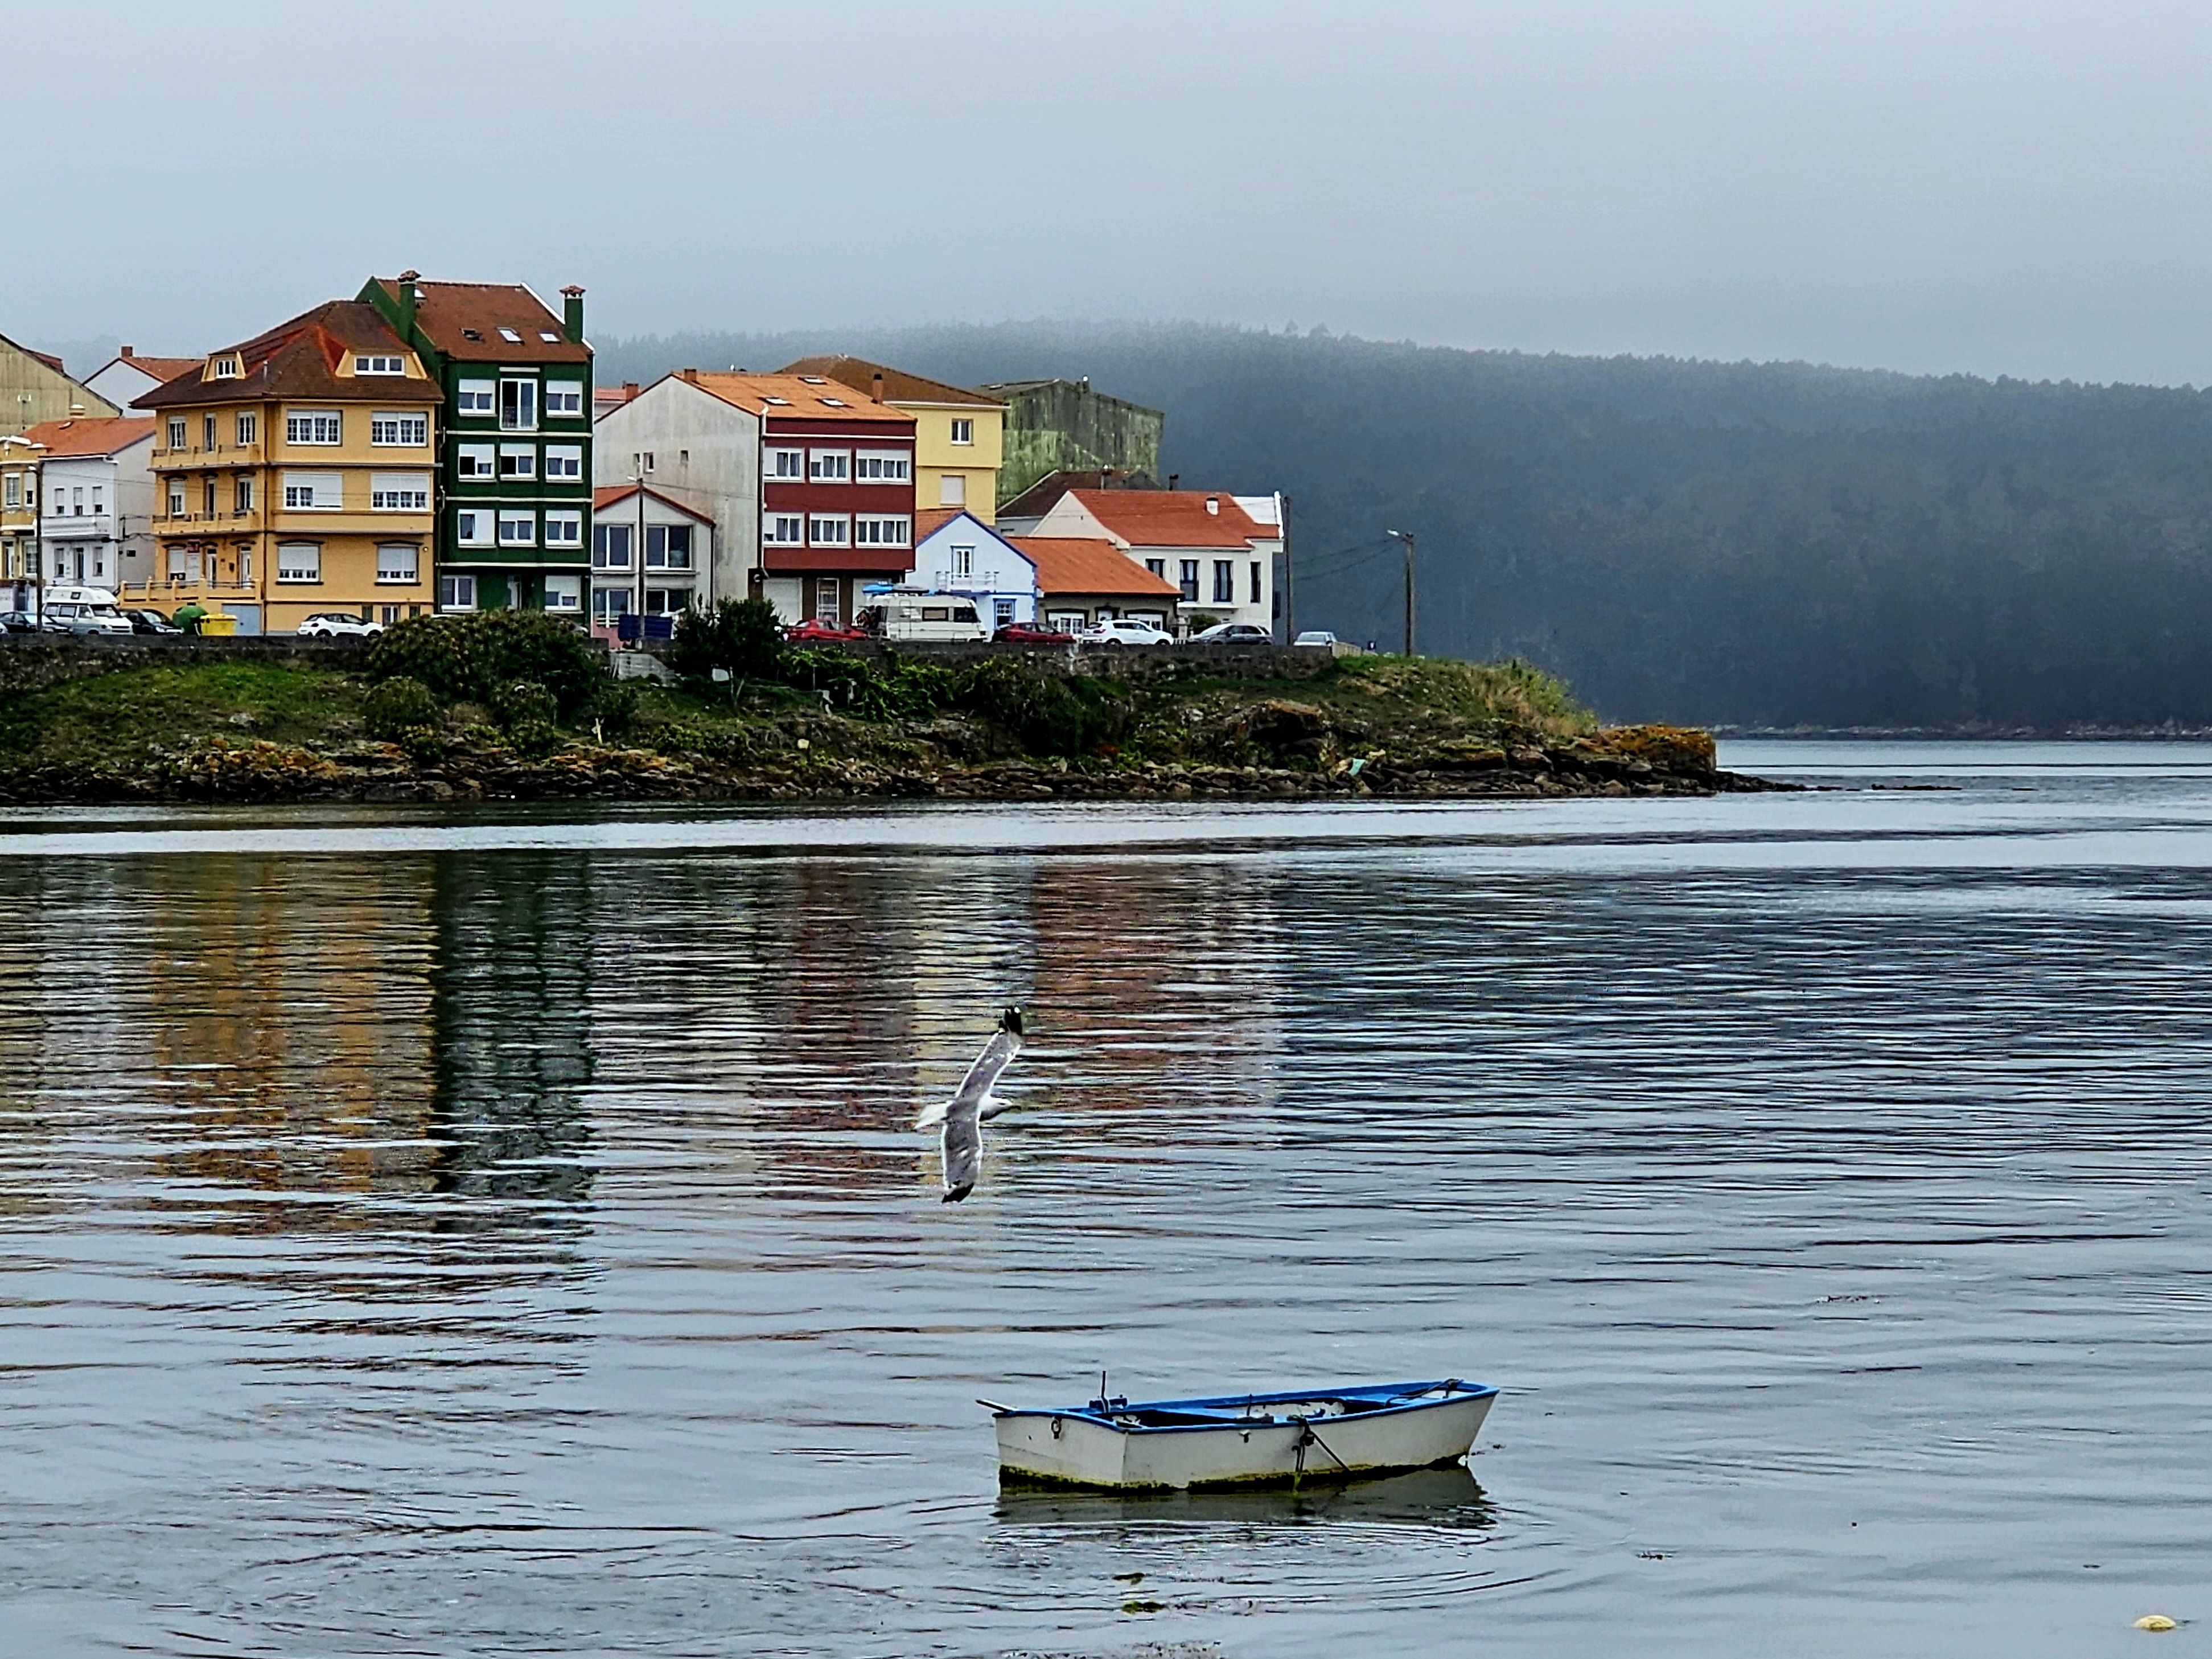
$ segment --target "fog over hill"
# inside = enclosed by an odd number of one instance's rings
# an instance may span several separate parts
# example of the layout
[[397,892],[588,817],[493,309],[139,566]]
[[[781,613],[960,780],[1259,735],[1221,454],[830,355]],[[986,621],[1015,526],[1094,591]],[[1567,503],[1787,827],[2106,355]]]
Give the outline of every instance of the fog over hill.
[[1534,356],[1196,325],[1036,324],[775,335],[701,334],[609,343],[599,350],[600,380],[647,380],[677,366],[771,369],[808,352],[846,349],[959,383],[1087,374],[1099,388],[1168,411],[1164,465],[1189,486],[1291,494],[1299,623],[1393,646],[1401,635],[1400,556],[1383,530],[1410,529],[1420,543],[1420,647],[1461,657],[1523,656],[1563,674],[1608,717],[1755,725],[1942,726],[2212,726],[2212,394],[2195,390],[1921,377],[1811,366]]

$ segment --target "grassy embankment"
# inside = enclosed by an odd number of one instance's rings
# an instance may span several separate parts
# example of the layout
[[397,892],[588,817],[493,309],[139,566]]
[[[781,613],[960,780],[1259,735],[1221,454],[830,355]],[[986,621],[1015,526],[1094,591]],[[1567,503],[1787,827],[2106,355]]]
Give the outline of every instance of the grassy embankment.
[[464,634],[400,630],[343,665],[131,658],[60,682],[0,693],[0,797],[29,799],[917,795],[1671,793],[1714,786],[1711,745],[1702,734],[1654,727],[1604,733],[1557,681],[1524,665],[1481,665],[1383,657],[1343,659],[1298,678],[1255,678],[1213,672],[1196,653],[1140,678],[999,657],[969,665],[771,648],[758,673],[713,683],[694,652],[684,687],[612,683],[589,653],[502,624]]

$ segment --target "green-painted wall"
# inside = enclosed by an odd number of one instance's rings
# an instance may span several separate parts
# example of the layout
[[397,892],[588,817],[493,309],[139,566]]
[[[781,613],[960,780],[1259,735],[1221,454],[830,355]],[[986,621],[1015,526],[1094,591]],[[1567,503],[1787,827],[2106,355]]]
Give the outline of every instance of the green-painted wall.
[[1086,382],[1057,380],[1026,386],[983,387],[984,391],[1007,402],[1003,463],[999,482],[999,501],[1004,504],[1055,470],[1084,471],[1107,469],[1158,476],[1165,414],[1093,391]]

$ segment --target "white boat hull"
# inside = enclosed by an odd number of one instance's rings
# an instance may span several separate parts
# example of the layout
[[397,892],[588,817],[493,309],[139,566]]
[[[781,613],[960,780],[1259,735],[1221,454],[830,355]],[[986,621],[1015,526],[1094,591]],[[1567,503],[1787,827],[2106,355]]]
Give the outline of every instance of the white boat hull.
[[1468,1453],[1496,1395],[1489,1391],[1401,1409],[1316,1418],[1308,1424],[1282,1420],[1131,1431],[1089,1415],[1007,1412],[996,1418],[1001,1479],[1068,1483],[1091,1487],[1148,1489],[1334,1480],[1419,1468],[1458,1461]]

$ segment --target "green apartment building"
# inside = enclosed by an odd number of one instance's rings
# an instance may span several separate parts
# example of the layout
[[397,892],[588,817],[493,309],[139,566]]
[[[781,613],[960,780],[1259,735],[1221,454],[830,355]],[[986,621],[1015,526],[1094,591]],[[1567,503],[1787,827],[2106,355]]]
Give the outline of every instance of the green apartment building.
[[589,602],[592,523],[592,352],[583,336],[583,289],[563,289],[564,313],[558,318],[525,285],[426,282],[411,270],[394,279],[372,278],[360,294],[421,356],[447,398],[440,436],[435,560],[437,605],[441,611],[539,607],[585,623]]

